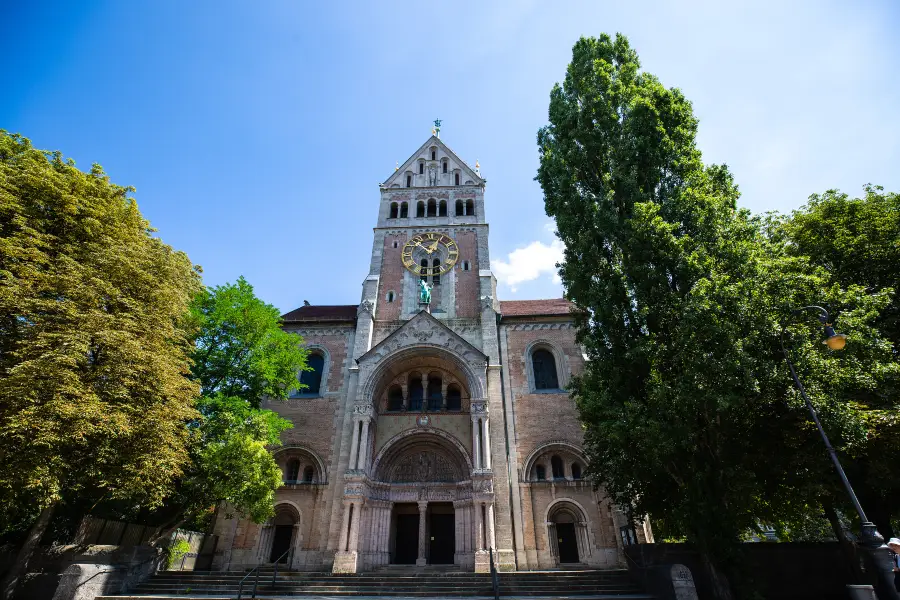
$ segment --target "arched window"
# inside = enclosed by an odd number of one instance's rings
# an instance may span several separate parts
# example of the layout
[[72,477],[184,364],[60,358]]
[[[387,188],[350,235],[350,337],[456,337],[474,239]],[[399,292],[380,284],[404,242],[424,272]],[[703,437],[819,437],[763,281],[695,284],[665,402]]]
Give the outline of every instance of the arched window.
[[293,459],[288,462],[287,468],[286,479],[287,482],[295,482],[298,480],[298,476],[300,467],[300,461],[297,459]]
[[465,212],[466,216],[472,216],[475,214],[474,205],[474,201],[470,199],[466,201],[465,208]]
[[464,204],[462,200],[457,200],[455,204],[455,212],[456,216],[464,216]]
[[428,200],[427,207],[427,216],[432,217],[437,216],[437,205],[435,199],[432,198]]
[[571,467],[572,477],[574,480],[578,480],[582,479],[582,475],[581,466],[577,463],[573,463]]
[[422,409],[424,393],[421,374],[418,372],[412,372],[409,376],[408,383],[409,405],[409,410],[414,411],[421,411]]
[[401,411],[403,407],[403,398],[402,389],[398,384],[390,387],[388,394],[388,403],[387,410],[392,412],[397,411]]
[[386,301],[389,303],[393,303],[393,302],[395,298],[395,292],[393,291],[388,291],[386,295]]
[[418,218],[426,217],[425,216],[425,204],[422,200],[417,203],[416,216]]
[[447,203],[444,199],[439,202],[438,211],[438,216],[445,217],[447,216]]
[[462,263],[462,267],[464,271],[469,271],[470,269],[470,265],[469,261],[463,261]]
[[436,150],[432,149],[431,152],[431,160],[435,160],[436,158]]
[[408,203],[403,201],[400,205],[400,218],[408,218]]
[[412,177],[412,175],[407,175],[406,180],[406,186],[407,188],[411,187]]
[[542,481],[546,480],[546,468],[542,465],[537,465],[535,468],[535,475],[537,480]]
[[443,160],[442,163],[442,171],[445,175],[448,171],[448,162],[445,160]]
[[419,174],[424,174],[424,162],[419,162]]
[[390,211],[388,219],[389,218],[397,218],[398,216],[398,205],[395,201],[390,204]]
[[312,483],[314,476],[314,470],[312,466],[308,466],[304,469],[303,478],[303,483]]
[[440,285],[440,273],[441,259],[434,259],[432,262],[432,285]]
[[459,173],[455,173],[455,185],[458,186],[460,185],[460,175]]
[[559,389],[555,360],[553,354],[549,351],[545,349],[536,349],[532,355],[532,363],[534,379],[534,387],[539,390],[548,389]]
[[307,358],[307,365],[312,370],[303,371],[300,376],[300,383],[308,386],[299,390],[299,394],[305,394],[320,395],[320,388],[324,365],[324,356],[316,352],[311,352]]
[[447,411],[461,411],[461,392],[459,386],[455,384],[449,384],[447,390]]
[[427,282],[429,269],[428,266],[428,260],[424,258],[420,260],[420,280]]
[[438,411],[441,409],[443,400],[442,395],[442,379],[439,373],[429,373],[428,388],[428,411]]
[[557,455],[553,455],[551,459],[551,464],[553,479],[563,479],[564,475],[563,464],[561,458]]

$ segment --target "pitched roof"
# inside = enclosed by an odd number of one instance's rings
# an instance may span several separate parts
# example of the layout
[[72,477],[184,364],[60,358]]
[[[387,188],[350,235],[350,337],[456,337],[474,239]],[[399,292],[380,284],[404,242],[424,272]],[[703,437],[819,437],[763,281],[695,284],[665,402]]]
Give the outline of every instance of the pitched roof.
[[572,303],[563,298],[555,299],[525,300],[500,301],[500,312],[503,317],[538,316],[562,316],[571,314],[574,307]]
[[351,321],[356,320],[358,305],[306,305],[284,314],[281,318],[285,322],[312,321]]

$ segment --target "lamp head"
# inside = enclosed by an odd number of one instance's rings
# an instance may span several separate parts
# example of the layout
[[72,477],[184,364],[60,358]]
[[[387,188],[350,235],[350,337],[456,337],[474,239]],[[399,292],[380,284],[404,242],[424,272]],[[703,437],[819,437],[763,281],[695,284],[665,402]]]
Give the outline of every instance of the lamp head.
[[824,326],[824,338],[823,343],[830,349],[835,351],[838,350],[842,350],[846,344],[846,335],[837,333],[834,330],[831,324],[826,323]]

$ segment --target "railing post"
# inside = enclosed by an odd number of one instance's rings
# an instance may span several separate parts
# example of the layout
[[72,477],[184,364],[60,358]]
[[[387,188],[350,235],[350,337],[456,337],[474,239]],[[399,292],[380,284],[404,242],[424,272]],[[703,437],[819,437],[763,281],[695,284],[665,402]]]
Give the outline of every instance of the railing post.
[[493,554],[493,550],[492,546],[489,550],[490,564],[490,568],[494,598],[494,600],[499,600],[499,589],[498,574],[495,566]]
[[254,581],[254,585],[252,595],[252,600],[256,598],[257,591],[259,579],[260,570],[258,565],[256,571],[256,575]]

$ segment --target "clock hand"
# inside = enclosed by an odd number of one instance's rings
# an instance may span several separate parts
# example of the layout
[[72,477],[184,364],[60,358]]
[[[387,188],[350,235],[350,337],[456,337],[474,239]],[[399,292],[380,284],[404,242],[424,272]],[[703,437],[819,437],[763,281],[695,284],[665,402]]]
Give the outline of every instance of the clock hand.
[[433,253],[437,248],[440,242],[436,241],[434,243],[429,250],[428,249],[429,254]]

